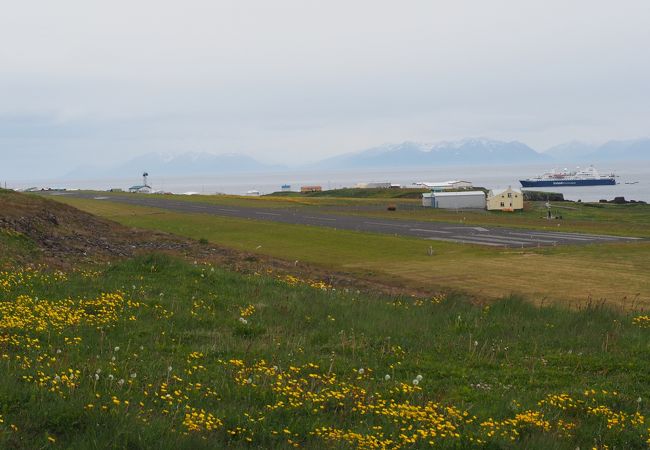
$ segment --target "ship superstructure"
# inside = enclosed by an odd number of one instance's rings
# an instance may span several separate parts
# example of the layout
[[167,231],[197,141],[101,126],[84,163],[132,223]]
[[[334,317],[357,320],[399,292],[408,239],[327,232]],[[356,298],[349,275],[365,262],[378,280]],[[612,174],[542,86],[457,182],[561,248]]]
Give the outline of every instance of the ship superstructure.
[[567,169],[561,171],[555,170],[545,173],[543,175],[519,181],[523,187],[542,187],[565,186],[590,186],[615,185],[617,176],[613,173],[605,175],[601,175],[593,166],[583,169],[578,168],[574,172]]

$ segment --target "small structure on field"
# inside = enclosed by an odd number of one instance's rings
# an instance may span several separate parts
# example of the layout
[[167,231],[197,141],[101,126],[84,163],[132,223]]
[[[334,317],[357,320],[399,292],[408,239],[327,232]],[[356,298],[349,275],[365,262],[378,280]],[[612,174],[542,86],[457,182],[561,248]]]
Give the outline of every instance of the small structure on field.
[[317,192],[321,192],[322,190],[322,186],[316,185],[308,185],[304,186],[301,186],[301,188],[300,192],[302,193]]
[[433,192],[429,194],[423,194],[423,206],[427,206],[435,208],[446,209],[485,209],[486,205],[486,199],[484,191],[461,191],[459,192]]
[[506,189],[492,190],[488,193],[487,202],[487,210],[494,210],[507,211],[511,212],[517,210],[522,210],[524,205],[524,197],[522,191],[518,189],[514,189],[510,186]]
[[142,185],[136,185],[129,188],[129,192],[132,193],[150,193],[152,192],[152,188],[148,184],[148,178],[149,174],[145,171],[142,176],[143,176],[143,181]]
[[283,184],[281,187],[281,191],[284,192],[290,192],[291,190],[291,185],[287,184]]

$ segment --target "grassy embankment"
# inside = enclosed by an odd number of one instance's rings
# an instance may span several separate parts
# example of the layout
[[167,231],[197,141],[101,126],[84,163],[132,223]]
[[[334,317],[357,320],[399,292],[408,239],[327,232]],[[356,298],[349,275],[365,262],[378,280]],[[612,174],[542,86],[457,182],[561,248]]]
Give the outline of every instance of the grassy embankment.
[[[518,250],[508,250],[374,234],[366,234],[340,230],[218,217],[200,214],[186,214],[100,201],[58,197],[62,201],[129,226],[156,229],[194,238],[207,240],[236,249],[317,264],[330,270],[351,272],[361,277],[416,289],[429,290],[449,289],[458,290],[483,298],[496,298],[513,293],[524,296],[535,303],[554,301],[579,305],[589,301],[605,301],[624,308],[650,306],[650,257],[650,243],[611,244]],[[434,256],[427,256],[430,245]]]
[[167,449],[233,448],[252,449],[285,448],[380,449],[469,448],[502,449],[647,448],[650,351],[648,344],[650,318],[618,313],[599,307],[570,312],[556,307],[537,308],[511,297],[482,308],[457,295],[421,299],[376,297],[329,289],[325,284],[266,274],[239,274],[200,264],[192,265],[169,257],[149,256],[67,274],[15,269],[0,275],[0,342],[3,376],[0,380],[0,448],[150,448]]

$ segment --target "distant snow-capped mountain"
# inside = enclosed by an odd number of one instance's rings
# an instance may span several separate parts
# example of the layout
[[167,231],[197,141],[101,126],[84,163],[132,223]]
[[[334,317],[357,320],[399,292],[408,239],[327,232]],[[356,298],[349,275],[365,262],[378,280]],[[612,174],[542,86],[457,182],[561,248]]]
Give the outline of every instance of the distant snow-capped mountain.
[[544,162],[551,160],[549,156],[541,154],[524,144],[517,141],[508,142],[481,138],[433,143],[406,142],[399,144],[388,144],[355,153],[350,153],[326,159],[316,164],[318,167],[335,169],[352,168],[380,168],[465,164],[479,165],[484,164],[510,164]]

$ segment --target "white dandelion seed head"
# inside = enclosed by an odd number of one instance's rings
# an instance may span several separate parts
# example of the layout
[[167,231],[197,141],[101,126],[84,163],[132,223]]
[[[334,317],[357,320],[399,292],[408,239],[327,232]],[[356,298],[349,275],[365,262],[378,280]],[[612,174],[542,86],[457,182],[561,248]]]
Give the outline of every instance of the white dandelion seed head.
[[641,403],[642,401],[642,397],[638,397],[637,399],[637,403]]
[[359,370],[358,368],[358,373],[359,375],[363,375],[365,372],[366,371],[362,368],[360,368]]
[[119,345],[118,347],[117,345],[114,349],[115,352],[118,352],[120,349]]
[[419,380],[417,378],[412,381],[412,382],[414,386],[417,386],[419,384]]
[[60,354],[62,352],[61,349],[57,349],[56,352],[58,354]]
[[419,381],[417,382],[422,381],[423,377],[423,376],[419,374],[416,376],[416,380],[417,380]]
[[119,381],[118,379],[118,383],[121,387],[123,385],[125,381],[124,379],[120,379]]
[[240,317],[239,320],[242,324],[246,325],[248,322],[246,318],[242,317]]
[[168,366],[167,371],[170,372],[173,370],[172,366],[170,366],[172,365]]
[[114,378],[115,377],[111,374],[109,374],[108,377],[108,379],[112,381]]
[[131,373],[130,376],[132,379],[133,379],[137,377],[137,373],[133,372],[135,373]]
[[111,360],[114,361],[116,360],[116,357],[114,356],[112,356]]
[[392,377],[388,374],[386,374],[384,378],[386,380],[384,381],[389,381],[391,378]]
[[96,381],[99,380],[100,377],[98,373],[95,373],[94,378]]

